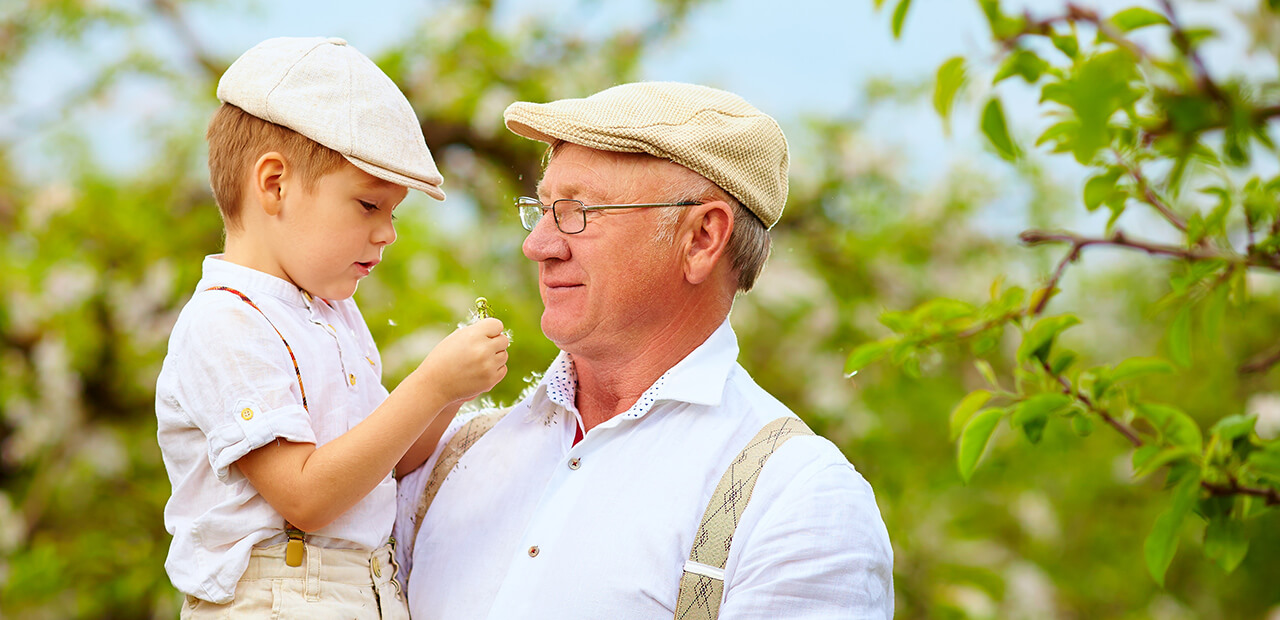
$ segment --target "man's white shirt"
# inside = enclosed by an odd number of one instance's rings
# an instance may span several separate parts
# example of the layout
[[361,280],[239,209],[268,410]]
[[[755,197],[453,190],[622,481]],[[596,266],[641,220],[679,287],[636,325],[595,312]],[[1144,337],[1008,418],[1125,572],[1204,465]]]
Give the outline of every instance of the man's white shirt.
[[[593,428],[577,445],[573,443],[579,419],[574,403],[575,380],[571,358],[562,351],[531,395],[517,405],[462,457],[440,489],[414,540],[410,520],[437,456],[401,480],[396,534],[401,565],[408,573],[407,592],[414,619],[605,618],[612,620],[673,617],[682,572],[707,502],[731,460],[767,422],[793,413],[765,391],[737,364],[737,340],[727,321],[704,343],[655,382],[629,410]],[[725,568],[725,594],[720,616],[724,619],[836,618],[893,617],[892,549],[871,488],[837,448],[823,437],[801,436],[784,443],[766,464],[736,530]],[[444,435],[442,446],[469,417],[459,416]]]

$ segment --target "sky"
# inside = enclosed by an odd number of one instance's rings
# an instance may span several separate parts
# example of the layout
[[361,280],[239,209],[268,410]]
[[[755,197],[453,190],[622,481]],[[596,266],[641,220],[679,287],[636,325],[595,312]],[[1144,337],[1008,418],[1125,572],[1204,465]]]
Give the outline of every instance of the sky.
[[[941,177],[956,161],[998,162],[985,148],[977,132],[976,112],[985,86],[979,86],[967,105],[961,101],[949,137],[942,137],[941,124],[927,100],[896,106],[868,106],[863,94],[871,79],[928,86],[938,65],[957,53],[981,60],[994,54],[976,0],[914,0],[900,40],[892,38],[889,22],[895,0],[876,11],[871,0],[789,0],[783,5],[771,0],[713,0],[698,8],[675,41],[651,52],[644,62],[644,79],[698,82],[733,91],[775,117],[790,135],[807,115],[861,119],[868,139],[890,152],[899,152],[907,176],[925,183]],[[95,67],[116,57],[132,43],[106,33],[92,33],[78,47],[46,46],[27,57],[14,78],[14,100],[0,110],[0,139],[16,144],[26,173],[37,178],[56,176],[57,163],[41,156],[45,136],[30,133],[46,119],[65,131],[82,131],[92,138],[95,153],[108,170],[126,173],[146,160],[142,144],[152,118],[170,111],[172,102],[145,80],[126,81],[99,105],[59,120],[60,103],[90,82]],[[183,8],[196,37],[218,56],[228,59],[271,36],[340,36],[371,56],[414,31],[417,24],[439,16],[448,3],[441,0],[387,0],[376,2],[234,0],[198,3]],[[559,17],[585,31],[606,30],[645,21],[653,9],[650,0],[498,0],[501,28],[518,28],[522,17],[534,13]],[[1009,85],[1006,104],[1016,136],[1029,143],[1043,124],[1031,90]],[[1190,21],[1216,24],[1232,33],[1228,10],[1250,0],[1224,2],[1179,2],[1178,7]],[[1228,73],[1250,67],[1240,46],[1222,42],[1208,53],[1211,67]],[[185,54],[168,25],[156,24],[144,31],[145,44],[179,58]],[[1004,6],[1042,13],[1061,10],[1062,0],[1004,0]],[[1077,183],[1083,171],[1065,158],[1052,162],[1050,171],[1061,183]],[[1108,13],[1133,4],[1152,6],[1151,0],[1094,0],[1086,3]],[[150,0],[96,0],[102,4],[131,7]],[[1274,70],[1274,62],[1258,64]]]

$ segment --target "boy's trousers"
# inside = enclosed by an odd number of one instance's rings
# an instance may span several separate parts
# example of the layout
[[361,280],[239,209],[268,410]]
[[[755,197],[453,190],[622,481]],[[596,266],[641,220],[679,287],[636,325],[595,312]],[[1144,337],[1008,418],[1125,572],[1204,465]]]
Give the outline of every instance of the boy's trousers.
[[395,580],[396,567],[391,546],[385,545],[371,553],[357,550],[324,548],[307,543],[303,565],[292,568],[285,563],[285,543],[253,549],[248,567],[238,583],[233,602],[218,605],[188,595],[180,613],[182,620],[200,620],[252,618],[301,618],[321,620],[379,619],[384,620],[407,620],[409,616],[399,585]]

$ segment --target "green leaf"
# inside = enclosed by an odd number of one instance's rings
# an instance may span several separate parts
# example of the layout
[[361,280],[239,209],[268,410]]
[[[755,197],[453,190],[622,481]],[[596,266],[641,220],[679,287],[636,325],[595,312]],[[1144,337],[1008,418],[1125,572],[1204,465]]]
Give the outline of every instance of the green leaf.
[[956,96],[967,80],[964,57],[956,56],[951,58],[941,65],[937,72],[933,97],[933,105],[943,122],[944,131],[949,133],[949,120],[953,104]]
[[1109,21],[1118,29],[1123,32],[1127,32],[1152,25],[1164,25],[1169,23],[1166,17],[1148,9],[1137,7],[1133,7],[1121,11],[1113,15]]
[[1014,409],[1011,421],[1014,426],[1021,429],[1029,441],[1034,444],[1038,443],[1050,415],[1056,413],[1064,408],[1072,402],[1071,397],[1060,393],[1041,393],[1019,403]]
[[904,22],[912,0],[899,0],[892,17],[892,31],[895,39],[900,38]]
[[1104,200],[1115,191],[1117,182],[1122,172],[1118,169],[1112,169],[1107,172],[1090,178],[1085,184],[1084,193],[1084,202],[1087,209],[1093,211],[1103,204]]
[[1090,165],[1098,152],[1111,144],[1113,136],[1111,118],[1130,108],[1144,93],[1137,63],[1129,50],[1119,48],[1102,52],[1075,62],[1069,75],[1060,81],[1047,83],[1041,90],[1041,101],[1059,103],[1070,113],[1063,115],[1062,122],[1076,122],[1075,130],[1071,132],[1058,131],[1054,136],[1057,143],[1055,150],[1068,151],[1083,165]]
[[1064,330],[1080,322],[1077,317],[1068,314],[1043,318],[1034,325],[1025,335],[1017,353],[1018,362],[1025,362],[1035,358],[1042,360],[1047,360],[1055,338]]
[[1222,418],[1210,429],[1210,433],[1219,437],[1222,441],[1230,442],[1242,437],[1247,437],[1253,433],[1257,419],[1256,416],[1236,414]]
[[862,344],[855,348],[848,357],[844,369],[845,377],[850,377],[871,363],[879,359],[888,353],[893,346],[897,344],[897,340],[882,340]]
[[1050,365],[1050,372],[1055,375],[1059,375],[1066,371],[1076,360],[1077,356],[1074,352],[1068,351],[1060,351],[1053,356]]
[[1215,561],[1228,573],[1233,572],[1247,554],[1249,542],[1244,532],[1244,524],[1239,520],[1227,515],[1221,515],[1210,519],[1204,535],[1204,554]]
[[1153,444],[1147,444],[1135,450],[1133,457],[1133,465],[1135,478],[1143,478],[1168,463],[1182,459],[1190,458],[1193,454],[1185,448],[1175,447],[1164,447]]
[[992,434],[1001,418],[1005,415],[1006,410],[999,408],[988,408],[980,411],[973,415],[965,426],[961,434],[957,458],[958,468],[963,479],[967,482],[970,478]]
[[1110,371],[1109,376],[1112,382],[1117,382],[1134,377],[1147,374],[1172,373],[1175,367],[1169,362],[1163,359],[1155,357],[1136,357],[1123,360]]
[[1191,363],[1191,305],[1185,305],[1180,310],[1169,327],[1168,340],[1168,345],[1170,356],[1176,363],[1183,367],[1189,367]]
[[1250,453],[1247,459],[1248,466],[1260,475],[1280,483],[1280,442],[1272,442],[1265,450],[1256,450]]
[[1205,339],[1211,342],[1219,342],[1222,320],[1226,314],[1229,303],[1229,288],[1225,286],[1216,286],[1204,304],[1202,312],[1202,328]]
[[1091,415],[1083,414],[1074,415],[1071,419],[1073,432],[1080,437],[1087,437],[1093,432],[1095,423]]
[[959,300],[939,297],[927,301],[911,311],[912,319],[922,324],[932,322],[943,322],[961,318],[972,317],[976,310],[973,305]]
[[994,370],[990,363],[985,360],[979,359],[974,362],[975,367],[983,378],[993,387],[998,388],[999,386],[997,378]]
[[974,412],[978,411],[991,398],[991,393],[986,390],[975,390],[964,397],[953,410],[950,417],[950,431],[949,436],[951,441],[955,441]]
[[1159,431],[1164,441],[1175,446],[1181,447],[1197,454],[1201,452],[1203,444],[1203,438],[1199,427],[1191,417],[1181,410],[1171,406],[1147,403],[1139,403],[1136,408],[1136,413],[1141,417],[1147,420],[1155,429]]
[[999,99],[993,98],[985,105],[982,115],[981,126],[983,132],[1001,157],[1009,161],[1015,161],[1020,156],[1020,152],[1009,135],[1002,106]]
[[1171,503],[1157,519],[1151,531],[1144,542],[1144,554],[1149,571],[1154,580],[1163,587],[1165,575],[1177,548],[1179,531],[1183,522],[1190,512],[1198,493],[1200,479],[1196,476],[1188,476],[1181,481],[1174,491]]
[[1078,56],[1079,50],[1079,45],[1074,31],[1069,33],[1061,34],[1054,32],[1050,35],[1053,45],[1066,56],[1074,60]]
[[1015,75],[1021,76],[1027,83],[1035,84],[1049,67],[1049,63],[1044,60],[1034,53],[1028,50],[1017,50],[1006,58],[993,79],[993,84],[997,84],[1006,79]]

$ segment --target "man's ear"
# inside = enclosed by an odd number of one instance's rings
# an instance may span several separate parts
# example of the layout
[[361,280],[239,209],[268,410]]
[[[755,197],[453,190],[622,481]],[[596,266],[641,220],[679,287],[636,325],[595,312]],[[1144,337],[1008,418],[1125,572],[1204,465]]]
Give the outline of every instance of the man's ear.
[[287,161],[282,154],[273,151],[264,154],[256,161],[252,169],[252,181],[251,194],[256,200],[259,207],[268,215],[273,216],[278,215],[281,209],[290,169]]
[[728,265],[721,265],[734,225],[732,210],[727,203],[717,200],[690,207],[691,213],[685,218],[682,237],[686,242],[684,274],[689,283],[696,285],[705,281],[720,269],[728,269]]

